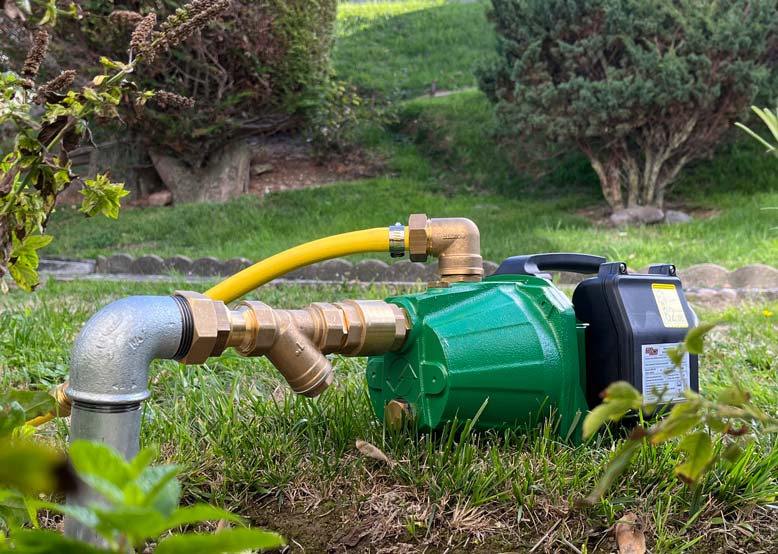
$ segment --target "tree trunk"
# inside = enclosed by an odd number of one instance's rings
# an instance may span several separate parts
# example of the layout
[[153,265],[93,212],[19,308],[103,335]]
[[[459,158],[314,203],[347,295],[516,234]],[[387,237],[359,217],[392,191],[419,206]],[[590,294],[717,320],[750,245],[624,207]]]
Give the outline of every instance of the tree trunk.
[[181,160],[158,152],[151,151],[150,156],[161,179],[173,195],[173,203],[214,202],[224,202],[248,192],[250,163],[250,150],[243,140],[225,147],[221,152],[211,156],[206,166],[198,168],[191,167]]
[[591,156],[590,161],[592,166],[600,179],[603,195],[613,211],[621,209],[625,207],[622,192],[622,177],[618,162],[613,160],[603,162]]

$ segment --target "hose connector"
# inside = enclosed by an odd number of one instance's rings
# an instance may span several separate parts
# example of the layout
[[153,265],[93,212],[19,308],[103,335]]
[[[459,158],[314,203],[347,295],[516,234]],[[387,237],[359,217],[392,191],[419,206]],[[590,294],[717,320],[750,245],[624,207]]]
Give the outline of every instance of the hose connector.
[[408,232],[408,248],[412,262],[426,262],[428,255],[438,258],[440,280],[447,283],[463,281],[471,282],[480,281],[483,275],[483,262],[480,251],[480,232],[475,223],[467,218],[436,218],[430,219],[424,214],[414,214],[409,217]]

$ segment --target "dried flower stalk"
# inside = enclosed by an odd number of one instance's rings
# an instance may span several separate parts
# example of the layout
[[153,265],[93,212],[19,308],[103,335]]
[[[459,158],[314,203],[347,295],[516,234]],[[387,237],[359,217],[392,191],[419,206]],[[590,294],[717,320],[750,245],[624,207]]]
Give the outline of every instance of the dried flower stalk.
[[26,59],[22,71],[22,76],[33,79],[38,75],[41,64],[47,52],[49,43],[49,34],[47,29],[41,28],[37,33]]

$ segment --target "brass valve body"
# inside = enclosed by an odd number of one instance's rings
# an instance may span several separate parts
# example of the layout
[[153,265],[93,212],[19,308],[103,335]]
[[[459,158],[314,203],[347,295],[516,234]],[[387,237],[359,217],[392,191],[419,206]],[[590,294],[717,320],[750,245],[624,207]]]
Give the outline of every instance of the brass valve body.
[[339,353],[348,356],[359,356],[379,354],[400,349],[409,330],[409,325],[403,308],[383,301],[361,301],[349,300],[339,303],[314,303],[301,310],[277,310],[259,301],[243,301],[232,311],[222,302],[212,300],[194,292],[177,292],[189,305],[194,322],[192,344],[180,361],[191,364],[204,362],[208,357],[221,355],[225,348],[232,346],[243,356],[266,356],[282,374],[296,392],[308,396],[317,396],[331,384],[333,377],[331,364],[324,354]]

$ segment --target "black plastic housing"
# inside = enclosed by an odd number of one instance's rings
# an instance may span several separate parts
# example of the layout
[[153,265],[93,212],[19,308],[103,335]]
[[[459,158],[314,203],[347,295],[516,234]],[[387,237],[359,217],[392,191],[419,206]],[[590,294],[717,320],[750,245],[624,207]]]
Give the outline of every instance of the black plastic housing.
[[686,300],[680,279],[676,276],[675,267],[668,264],[651,266],[648,274],[629,274],[624,262],[602,263],[597,275],[581,282],[574,291],[573,302],[577,318],[588,325],[585,334],[587,388],[586,394],[590,409],[601,402],[600,394],[611,383],[621,380],[627,381],[643,394],[647,402],[654,402],[659,395],[663,405],[680,399],[681,390],[687,387],[699,391],[697,356],[686,354],[683,371],[674,370],[664,351],[683,342],[688,330],[698,324],[697,316]]

